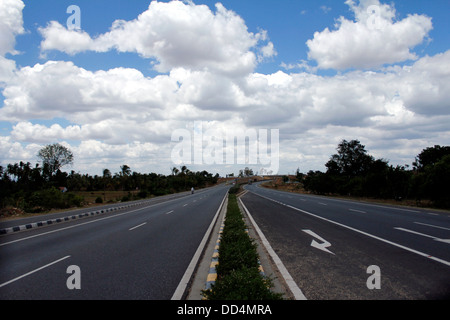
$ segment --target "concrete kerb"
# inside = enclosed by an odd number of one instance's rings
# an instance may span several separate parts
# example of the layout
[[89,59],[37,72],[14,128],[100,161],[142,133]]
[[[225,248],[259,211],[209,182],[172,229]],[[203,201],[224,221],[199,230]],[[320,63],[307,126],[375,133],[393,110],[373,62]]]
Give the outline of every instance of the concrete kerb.
[[255,222],[249,215],[249,213],[244,206],[242,202],[241,197],[245,195],[248,192],[246,191],[240,195],[238,199],[238,204],[246,222],[248,229],[249,236],[257,243],[257,250],[259,258],[260,267],[260,271],[267,277],[269,277],[272,281],[273,286],[272,291],[283,294],[283,299],[294,300],[295,298],[290,291],[286,282],[282,274],[268,252],[266,246],[262,240],[257,230],[259,229]]
[[63,217],[46,220],[42,220],[42,221],[25,224],[15,226],[6,228],[0,229],[0,235],[4,235],[31,229],[41,227],[47,226],[72,220],[84,218],[99,215],[105,214],[111,212],[144,204],[149,201],[145,201],[143,202],[134,203],[130,204],[92,211],[86,212],[87,213],[74,214]]
[[209,272],[207,276],[205,289],[207,290],[211,288],[211,287],[215,282],[217,278],[217,274],[216,267],[218,263],[219,254],[218,253],[220,245],[221,237],[223,231],[225,218],[225,214],[222,219],[222,220],[218,237],[215,245],[214,250],[211,261]]
[[[203,257],[196,272],[187,300],[203,300],[204,298],[200,291],[209,289],[215,283],[217,276],[215,268],[218,262],[218,251],[220,244],[221,235],[223,228],[227,210],[228,198],[224,204],[216,224],[214,231],[211,236]],[[293,299],[295,298],[290,291],[282,276],[272,261],[261,240],[248,216],[246,210],[241,206],[241,201],[237,201],[247,225],[249,236],[257,242],[257,248],[259,257],[260,269],[261,274],[269,277],[272,281],[274,286],[273,290],[279,293],[283,293],[285,299]],[[238,195],[239,198],[247,192],[243,192]]]
[[219,239],[222,226],[227,211],[228,203],[228,195],[226,198],[222,206],[218,216],[214,227],[210,234],[209,240],[204,250],[203,255],[199,263],[193,278],[189,291],[187,295],[186,300],[203,300],[202,290],[205,290],[207,286],[208,278],[211,279],[214,277],[213,273],[214,273],[211,269],[212,261],[214,258],[215,253],[218,239]]
[[296,300],[307,300],[307,299],[301,290],[297,285],[279,257],[275,252],[266,238],[243,203],[241,199],[239,199],[238,203],[243,210],[250,223],[253,227],[253,234],[258,243],[258,248],[264,252],[261,256],[266,259],[267,267],[271,268],[276,276],[274,280],[274,284],[276,292],[281,292],[285,294],[285,299]]

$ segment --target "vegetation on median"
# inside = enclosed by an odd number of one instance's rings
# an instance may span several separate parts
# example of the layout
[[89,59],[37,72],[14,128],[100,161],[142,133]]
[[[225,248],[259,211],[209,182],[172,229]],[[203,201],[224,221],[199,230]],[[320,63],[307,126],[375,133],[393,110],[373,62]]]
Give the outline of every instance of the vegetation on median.
[[217,279],[210,289],[202,291],[203,296],[209,300],[278,300],[282,299],[282,294],[272,292],[271,289],[273,287],[272,280],[260,273],[259,266],[259,259],[256,247],[256,243],[250,237],[246,231],[246,225],[237,202],[236,192],[240,189],[238,185],[231,188],[229,194],[226,217],[220,243],[218,264],[216,267],[217,275]]

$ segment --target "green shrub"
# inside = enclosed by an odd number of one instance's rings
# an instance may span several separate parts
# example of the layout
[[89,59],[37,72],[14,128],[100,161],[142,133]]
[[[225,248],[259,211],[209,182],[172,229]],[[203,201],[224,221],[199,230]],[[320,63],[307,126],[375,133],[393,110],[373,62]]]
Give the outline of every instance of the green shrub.
[[146,190],[143,190],[139,191],[138,195],[137,193],[138,198],[143,199],[147,198],[149,195],[148,191]]
[[229,194],[237,194],[239,192],[240,188],[240,184],[235,184],[234,186],[229,189]]
[[32,212],[40,212],[42,208],[45,210],[69,208],[75,206],[80,207],[84,200],[84,198],[73,193],[63,193],[59,190],[55,188],[50,188],[39,191],[33,192],[28,199],[27,208]]
[[259,266],[258,261],[258,256],[254,242],[248,237],[246,233],[238,232],[234,230],[231,230],[222,237],[219,249],[219,257],[218,259],[219,263],[216,267],[218,278],[221,278],[226,276],[232,272],[241,268],[253,268],[257,270]]
[[233,271],[227,276],[213,284],[211,289],[207,291],[205,295],[208,300],[282,300],[282,294],[273,292],[268,288],[272,287],[272,281],[268,278],[261,275],[257,269],[253,268],[242,268]]
[[67,193],[63,194],[63,198],[67,207],[72,207],[74,206],[81,207],[84,201],[84,198],[81,196],[77,195],[74,193],[68,192],[70,193]]
[[50,188],[52,189],[47,189],[39,191],[34,192],[30,197],[29,203],[31,207],[40,207],[46,210],[49,210],[53,208],[65,208],[64,204],[63,195],[61,191],[55,188]]
[[246,226],[239,208],[237,202],[235,194],[230,194],[228,204],[226,217],[219,250],[219,263],[216,269],[217,269],[218,279],[228,274],[232,271],[241,268],[248,268],[253,267],[258,268],[258,257],[256,249],[256,245],[248,235],[245,230]]
[[272,281],[260,273],[259,268],[259,259],[255,244],[246,231],[246,226],[239,208],[235,193],[229,193],[228,206],[219,248],[219,253],[218,264],[216,267],[217,279],[214,285],[210,289],[201,291],[208,300],[273,300],[282,299],[282,294],[274,293],[269,289],[272,287]]

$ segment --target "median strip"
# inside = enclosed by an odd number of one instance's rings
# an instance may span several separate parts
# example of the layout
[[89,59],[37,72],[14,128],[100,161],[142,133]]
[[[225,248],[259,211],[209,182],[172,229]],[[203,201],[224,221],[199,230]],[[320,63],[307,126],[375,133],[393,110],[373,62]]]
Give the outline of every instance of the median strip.
[[239,200],[252,224],[256,232],[260,238],[263,245],[274,262],[282,276],[293,296],[295,300],[307,300],[307,299],[292,277],[283,263],[272,247],[267,239],[258,226],[250,213],[240,198]]
[[259,258],[254,240],[249,237],[247,228],[237,202],[236,194],[230,192],[229,197],[227,212],[223,222],[223,227],[216,244],[210,267],[210,272],[207,278],[206,289],[201,291],[205,300],[277,300],[282,299],[282,294],[273,292],[270,290],[273,285],[271,279],[265,276],[259,261]]

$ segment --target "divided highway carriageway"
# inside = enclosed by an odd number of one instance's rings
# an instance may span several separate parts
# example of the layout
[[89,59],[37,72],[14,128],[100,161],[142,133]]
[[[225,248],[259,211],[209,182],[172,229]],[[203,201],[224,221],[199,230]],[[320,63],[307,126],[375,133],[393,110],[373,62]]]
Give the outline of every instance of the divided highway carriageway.
[[248,191],[242,198],[243,203],[301,291],[306,299],[450,299],[450,216],[448,212],[406,207],[385,205],[310,195],[290,193],[264,188],[257,184],[245,186]]
[[[135,203],[131,206],[107,213],[7,234],[0,236],[0,300],[13,299],[102,299],[159,300],[182,299],[186,289],[187,282],[199,258],[198,253],[203,247],[202,243],[229,189],[225,184],[214,187],[196,191],[195,194],[185,193],[156,198]],[[34,221],[22,220],[0,224],[0,228],[7,228],[12,223],[29,223]],[[50,216],[34,218],[47,220]],[[66,212],[59,215],[64,216],[72,214]],[[77,210],[77,214],[89,209]]]
[[[97,215],[6,234],[0,236],[0,300],[15,299],[96,299],[165,300],[185,298],[186,286],[197,262],[199,252],[229,188],[226,184],[198,191],[156,198],[135,203],[131,206]],[[263,188],[256,184],[244,186],[249,191],[241,197],[242,202],[306,299],[311,300],[346,299],[450,299],[450,215],[446,212],[416,208],[382,205],[309,195],[289,193]],[[19,223],[25,225],[43,218],[31,219],[0,223],[1,230]],[[75,212],[61,213],[60,217],[86,212],[93,209],[82,209]],[[56,215],[47,215],[45,219],[54,219]]]

